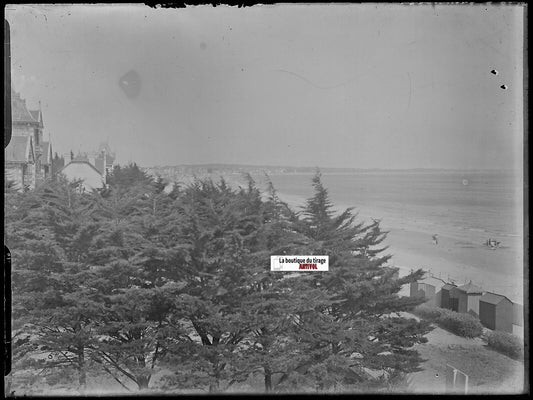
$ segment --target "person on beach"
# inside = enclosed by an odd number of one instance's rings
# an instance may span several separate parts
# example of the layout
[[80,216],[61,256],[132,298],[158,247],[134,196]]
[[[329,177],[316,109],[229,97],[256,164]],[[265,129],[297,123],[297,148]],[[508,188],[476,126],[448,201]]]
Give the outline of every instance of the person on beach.
[[433,244],[437,245],[438,243],[438,234],[434,234],[432,237],[433,241]]

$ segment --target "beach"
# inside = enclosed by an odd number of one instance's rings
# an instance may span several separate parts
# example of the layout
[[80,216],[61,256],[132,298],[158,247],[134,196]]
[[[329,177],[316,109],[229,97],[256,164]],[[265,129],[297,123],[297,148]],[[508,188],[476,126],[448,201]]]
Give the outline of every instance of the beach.
[[[397,174],[373,173],[356,176],[323,174],[322,181],[337,212],[353,206],[358,219],[368,222],[378,218],[382,228],[388,232],[384,245],[388,246],[386,253],[392,256],[388,264],[399,267],[402,275],[408,273],[410,269],[422,268],[443,279],[461,285],[470,281],[488,291],[505,295],[514,302],[524,304],[524,274],[522,222],[521,182],[516,176],[488,173],[472,173],[450,172],[430,174],[416,173]],[[270,176],[280,198],[295,210],[301,210],[306,198],[312,195],[311,176],[283,174]],[[494,238],[501,242],[500,247],[494,250],[485,245],[488,238]],[[264,187],[265,178],[257,176],[258,186]],[[433,243],[433,234],[438,234],[438,244]]]

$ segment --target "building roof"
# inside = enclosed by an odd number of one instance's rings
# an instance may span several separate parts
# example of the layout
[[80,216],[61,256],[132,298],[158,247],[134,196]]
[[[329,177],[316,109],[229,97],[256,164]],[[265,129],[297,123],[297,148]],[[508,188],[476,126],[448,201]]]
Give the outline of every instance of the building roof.
[[9,144],[5,150],[5,162],[14,162],[25,163],[30,161],[34,161],[33,152],[32,141],[31,136],[12,136]]
[[33,116],[27,108],[25,100],[21,98],[19,93],[15,92],[12,88],[11,93],[11,105],[12,119],[13,123],[20,122],[39,123],[39,120],[34,118]]
[[432,285],[432,286],[439,287],[445,284],[445,282],[441,279],[436,277],[430,276],[428,276],[423,278],[418,281],[420,283],[424,283]]
[[89,162],[84,160],[72,160],[60,169],[57,173],[60,173],[71,164],[85,164],[95,171],[100,175],[102,174]]
[[95,159],[95,168],[102,174],[103,174],[105,170],[104,166],[104,162],[103,157],[98,157],[96,158]]
[[489,292],[487,292],[487,293],[480,297],[478,301],[483,301],[483,302],[496,305],[497,304],[498,304],[505,299],[512,303],[512,301],[510,300],[505,296]]
[[474,294],[483,293],[483,289],[480,287],[475,285],[470,281],[469,283],[458,287],[456,289],[466,293],[469,294]]
[[456,287],[457,286],[449,283],[445,283],[447,284],[443,285],[442,289],[449,290],[450,290]]
[[40,111],[38,110],[28,110],[32,118],[36,121],[40,121]]
[[42,114],[41,110],[29,110],[30,113],[34,119],[38,122],[40,127],[43,127],[43,121]]

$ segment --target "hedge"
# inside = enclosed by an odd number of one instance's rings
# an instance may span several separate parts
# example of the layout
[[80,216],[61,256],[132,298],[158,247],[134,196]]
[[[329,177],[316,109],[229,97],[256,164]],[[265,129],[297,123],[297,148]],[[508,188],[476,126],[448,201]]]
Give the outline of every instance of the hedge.
[[435,322],[442,314],[445,310],[445,309],[433,306],[429,306],[424,304],[418,306],[413,310],[414,314],[415,314],[424,319],[430,320]]
[[470,338],[478,337],[483,333],[483,328],[479,320],[470,314],[460,313],[447,309],[425,305],[420,305],[414,309],[414,313],[423,318],[433,322],[457,335]]
[[479,320],[475,317],[469,314],[459,313],[449,310],[445,310],[445,312],[438,318],[436,322],[443,327],[458,335],[470,338],[478,337],[483,333],[483,328]]
[[523,357],[523,345],[521,339],[514,335],[506,332],[492,331],[487,334],[487,338],[488,346],[495,350],[515,359],[519,359]]

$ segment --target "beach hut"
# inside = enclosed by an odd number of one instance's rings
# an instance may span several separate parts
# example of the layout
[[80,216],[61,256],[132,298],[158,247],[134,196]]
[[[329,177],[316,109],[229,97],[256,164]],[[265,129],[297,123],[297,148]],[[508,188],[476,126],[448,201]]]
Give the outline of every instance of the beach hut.
[[450,293],[450,299],[457,299],[449,301],[452,303],[458,303],[453,305],[453,310],[462,313],[469,313],[477,317],[479,316],[479,299],[483,294],[483,289],[480,287],[475,285],[470,281],[469,283],[452,289]]
[[415,298],[421,298],[428,299],[435,296],[435,286],[428,283],[421,282],[420,280],[416,282],[411,282],[410,287],[410,297]]
[[479,317],[482,324],[488,328],[493,330],[504,331],[509,333],[513,333],[513,303],[505,296],[489,292],[488,292],[479,298]]
[[453,305],[451,301],[450,294],[452,289],[456,288],[456,285],[448,283],[444,285],[443,285],[441,289],[441,298],[440,307],[448,309],[453,309]]
[[411,282],[410,287],[410,297],[419,298],[423,298],[426,300],[426,304],[437,306],[440,304],[440,290],[445,283],[445,282],[438,278],[429,275],[420,280],[416,282]]

